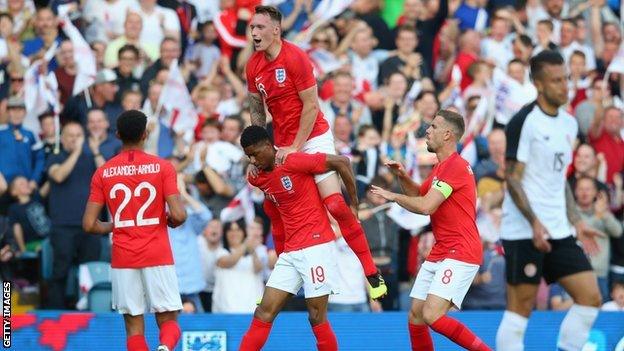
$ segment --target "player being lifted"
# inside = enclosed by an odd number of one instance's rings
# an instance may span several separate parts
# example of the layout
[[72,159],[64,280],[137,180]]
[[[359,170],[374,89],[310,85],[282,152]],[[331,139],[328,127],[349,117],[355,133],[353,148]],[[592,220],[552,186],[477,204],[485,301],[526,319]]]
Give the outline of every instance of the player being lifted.
[[482,246],[476,223],[476,186],[474,176],[468,162],[463,159],[456,151],[457,142],[461,139],[465,129],[463,117],[453,111],[441,110],[436,115],[426,133],[427,150],[436,153],[439,163],[435,165],[430,175],[420,185],[413,182],[400,163],[392,162],[386,164],[398,178],[404,194],[396,194],[374,186],[372,192],[398,204],[412,212],[431,216],[432,230],[436,241],[429,255],[419,271],[410,294],[413,300],[409,316],[409,328],[412,350],[419,351],[434,351],[433,344],[429,331],[429,327],[466,349],[476,351],[492,350],[460,322],[446,315],[452,306],[460,308],[463,300],[472,283],[482,261]]
[[[273,119],[275,145],[279,148],[276,155],[277,164],[283,163],[287,155],[294,152],[335,154],[335,145],[329,126],[319,109],[316,82],[311,64],[306,54],[295,45],[281,38],[281,14],[276,8],[269,6],[257,6],[250,24],[255,52],[248,61],[246,71],[250,100],[251,118],[252,124],[264,127],[266,123],[265,104]],[[381,275],[374,264],[364,232],[357,219],[355,210],[350,210],[341,193],[340,182],[334,171],[315,176],[315,180],[322,199],[322,203],[337,222],[346,241],[361,262],[369,284],[369,295],[375,299],[386,294],[387,288]],[[270,203],[265,206],[266,210],[273,213],[273,217],[278,216],[275,209]]]
[[[173,227],[181,225],[186,219],[186,212],[178,191],[175,170],[169,162],[143,152],[143,145],[147,136],[146,129],[147,118],[141,111],[131,110],[121,114],[117,121],[117,136],[123,142],[122,151],[99,168],[92,178],[90,195],[83,218],[83,228],[87,233],[102,234],[113,233],[112,254],[112,306],[124,316],[127,338],[127,349],[131,351],[145,351],[149,349],[144,334],[144,324],[143,313],[156,312],[156,320],[160,330],[158,351],[173,351],[181,335],[177,320],[177,313],[182,307],[166,225]],[[100,222],[99,217],[105,205],[113,216],[113,222]],[[164,209],[167,204],[169,213]]]
[[279,257],[268,281],[260,304],[256,309],[250,328],[243,338],[240,350],[249,351],[260,350],[268,337],[273,321],[290,297],[296,294],[303,285],[311,325],[320,350],[337,350],[336,338],[326,317],[329,294],[338,293],[337,288],[338,271],[336,259],[335,235],[330,225],[328,216],[315,185],[315,175],[336,171],[344,181],[353,207],[357,207],[355,179],[348,158],[324,153],[307,154],[298,152],[289,154],[281,165],[275,165],[276,152],[266,130],[258,126],[250,126],[243,131],[241,138],[241,145],[252,163],[258,170],[258,175],[249,175],[248,182],[262,190],[278,211],[278,217],[271,217],[275,230],[276,241],[282,242],[283,246],[275,246]]

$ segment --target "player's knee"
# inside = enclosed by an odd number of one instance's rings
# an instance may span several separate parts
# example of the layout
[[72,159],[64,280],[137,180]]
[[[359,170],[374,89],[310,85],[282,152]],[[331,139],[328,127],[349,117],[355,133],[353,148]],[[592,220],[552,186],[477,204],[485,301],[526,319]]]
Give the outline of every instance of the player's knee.
[[254,313],[254,317],[255,317],[263,321],[268,323],[272,323],[275,318],[276,317],[278,312],[279,312],[277,308],[273,308],[272,306],[268,306],[261,304],[261,305],[257,307]]
[[583,306],[600,307],[602,304],[602,297],[599,290],[596,288],[597,289],[592,289],[582,296],[576,301],[574,302],[576,303]]
[[326,311],[321,309],[322,308],[314,307],[309,307],[308,310],[308,319],[310,323],[312,326],[317,325],[323,323],[326,319]]
[[344,200],[343,195],[339,193],[335,193],[322,200],[325,206],[333,218],[339,221],[348,219],[354,215]]
[[444,315],[444,311],[435,308],[427,304],[426,303],[423,307],[422,312],[422,319],[427,325],[431,325],[432,324],[442,316]]
[[422,308],[413,305],[408,314],[409,322],[413,324],[424,324],[425,322],[423,318],[422,312]]

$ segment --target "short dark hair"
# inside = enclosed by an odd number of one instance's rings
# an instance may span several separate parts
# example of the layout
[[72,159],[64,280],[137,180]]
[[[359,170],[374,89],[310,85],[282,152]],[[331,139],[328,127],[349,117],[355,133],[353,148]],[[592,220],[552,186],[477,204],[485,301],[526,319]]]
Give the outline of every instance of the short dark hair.
[[512,64],[520,64],[524,66],[524,62],[522,60],[515,58],[513,59],[508,62],[508,66]]
[[442,109],[437,112],[436,115],[442,117],[445,121],[451,125],[454,130],[455,137],[459,141],[463,135],[465,130],[465,124],[463,116],[456,112],[450,110]]
[[561,23],[568,23],[572,25],[572,26],[576,28],[577,26],[576,18],[565,18],[561,20]]
[[243,130],[245,122],[244,121],[239,115],[230,115],[226,117],[225,117],[223,121],[222,126],[225,122],[226,121],[234,121],[238,123],[239,127],[239,132],[240,134]]
[[397,37],[399,32],[408,32],[412,33],[418,37],[417,29],[415,26],[408,24],[403,24],[399,26],[396,28]]
[[270,17],[270,19],[280,24],[281,24],[282,20],[282,16],[283,17],[281,13],[276,7],[272,6],[267,6],[261,5],[255,7],[255,14],[264,14]]
[[243,149],[249,146],[257,144],[266,141],[271,142],[270,136],[265,128],[258,126],[253,125],[244,129],[241,135],[240,140],[240,144]]
[[118,59],[120,59],[123,53],[127,51],[128,51],[132,52],[138,59],[140,57],[140,53],[139,49],[135,46],[131,44],[125,44],[127,45],[123,45],[118,51]]
[[564,65],[564,59],[558,51],[552,50],[544,50],[537,55],[531,58],[530,62],[531,76],[533,80],[540,78],[543,72],[545,66],[550,65]]
[[551,20],[547,19],[543,19],[543,20],[538,21],[538,25],[545,25],[550,29],[548,30],[552,31],[554,30],[554,26]]
[[574,50],[570,56],[570,58],[573,56],[578,56],[584,58],[582,59],[586,59],[586,55],[583,51],[579,50]]
[[528,35],[524,34],[519,34],[521,35],[517,35],[516,39],[519,40],[519,41],[523,46],[529,48],[527,47],[533,48],[533,42],[531,38]]
[[14,23],[14,21],[12,17],[9,13],[5,12],[1,12],[3,13],[0,13],[0,19],[2,18],[6,18],[12,22],[10,23]]
[[116,123],[118,136],[124,144],[128,143],[130,144],[139,142],[146,130],[147,118],[143,112],[136,110],[129,110],[120,114]]
[[55,113],[53,111],[49,110],[43,113],[38,116],[38,121],[41,122],[45,119],[48,118],[53,118],[55,117]]

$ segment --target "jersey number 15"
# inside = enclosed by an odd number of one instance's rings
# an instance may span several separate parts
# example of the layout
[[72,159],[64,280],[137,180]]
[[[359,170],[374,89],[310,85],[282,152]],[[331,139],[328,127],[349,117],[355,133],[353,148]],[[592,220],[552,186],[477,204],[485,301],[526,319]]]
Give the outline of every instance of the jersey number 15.
[[[123,193],[123,198],[121,203],[117,209],[114,216],[114,228],[120,228],[138,226],[156,225],[160,223],[159,217],[149,218],[144,218],[144,213],[156,198],[156,188],[148,182],[141,182],[134,190],[134,195],[130,188],[124,184],[120,183],[115,184],[111,189],[109,195],[111,199],[116,199],[118,190]],[[136,224],[134,219],[121,220],[121,213],[129,203],[133,195],[135,197],[139,197],[143,189],[147,189],[149,193],[147,201],[142,205],[137,213]]]

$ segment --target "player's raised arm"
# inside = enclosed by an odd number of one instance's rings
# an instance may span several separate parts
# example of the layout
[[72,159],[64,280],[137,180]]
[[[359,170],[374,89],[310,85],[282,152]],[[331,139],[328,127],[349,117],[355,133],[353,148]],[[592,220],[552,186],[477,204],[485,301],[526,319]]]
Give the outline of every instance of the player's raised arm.
[[112,222],[103,222],[99,220],[99,217],[103,208],[103,204],[89,201],[87,204],[83,217],[82,225],[85,232],[92,234],[96,234],[105,235],[112,232],[113,228]]
[[354,211],[355,214],[357,214],[358,202],[355,178],[351,165],[350,161],[347,157],[327,154],[326,159],[326,164],[327,170],[333,170],[337,172],[342,179],[344,183],[348,193],[350,200],[351,207]]
[[412,212],[425,215],[431,215],[448,197],[452,192],[452,188],[448,184],[441,181],[436,181],[431,187],[429,191],[423,196],[409,196],[407,195],[394,193],[372,185],[372,192],[381,196],[390,201],[396,202],[402,207]]

